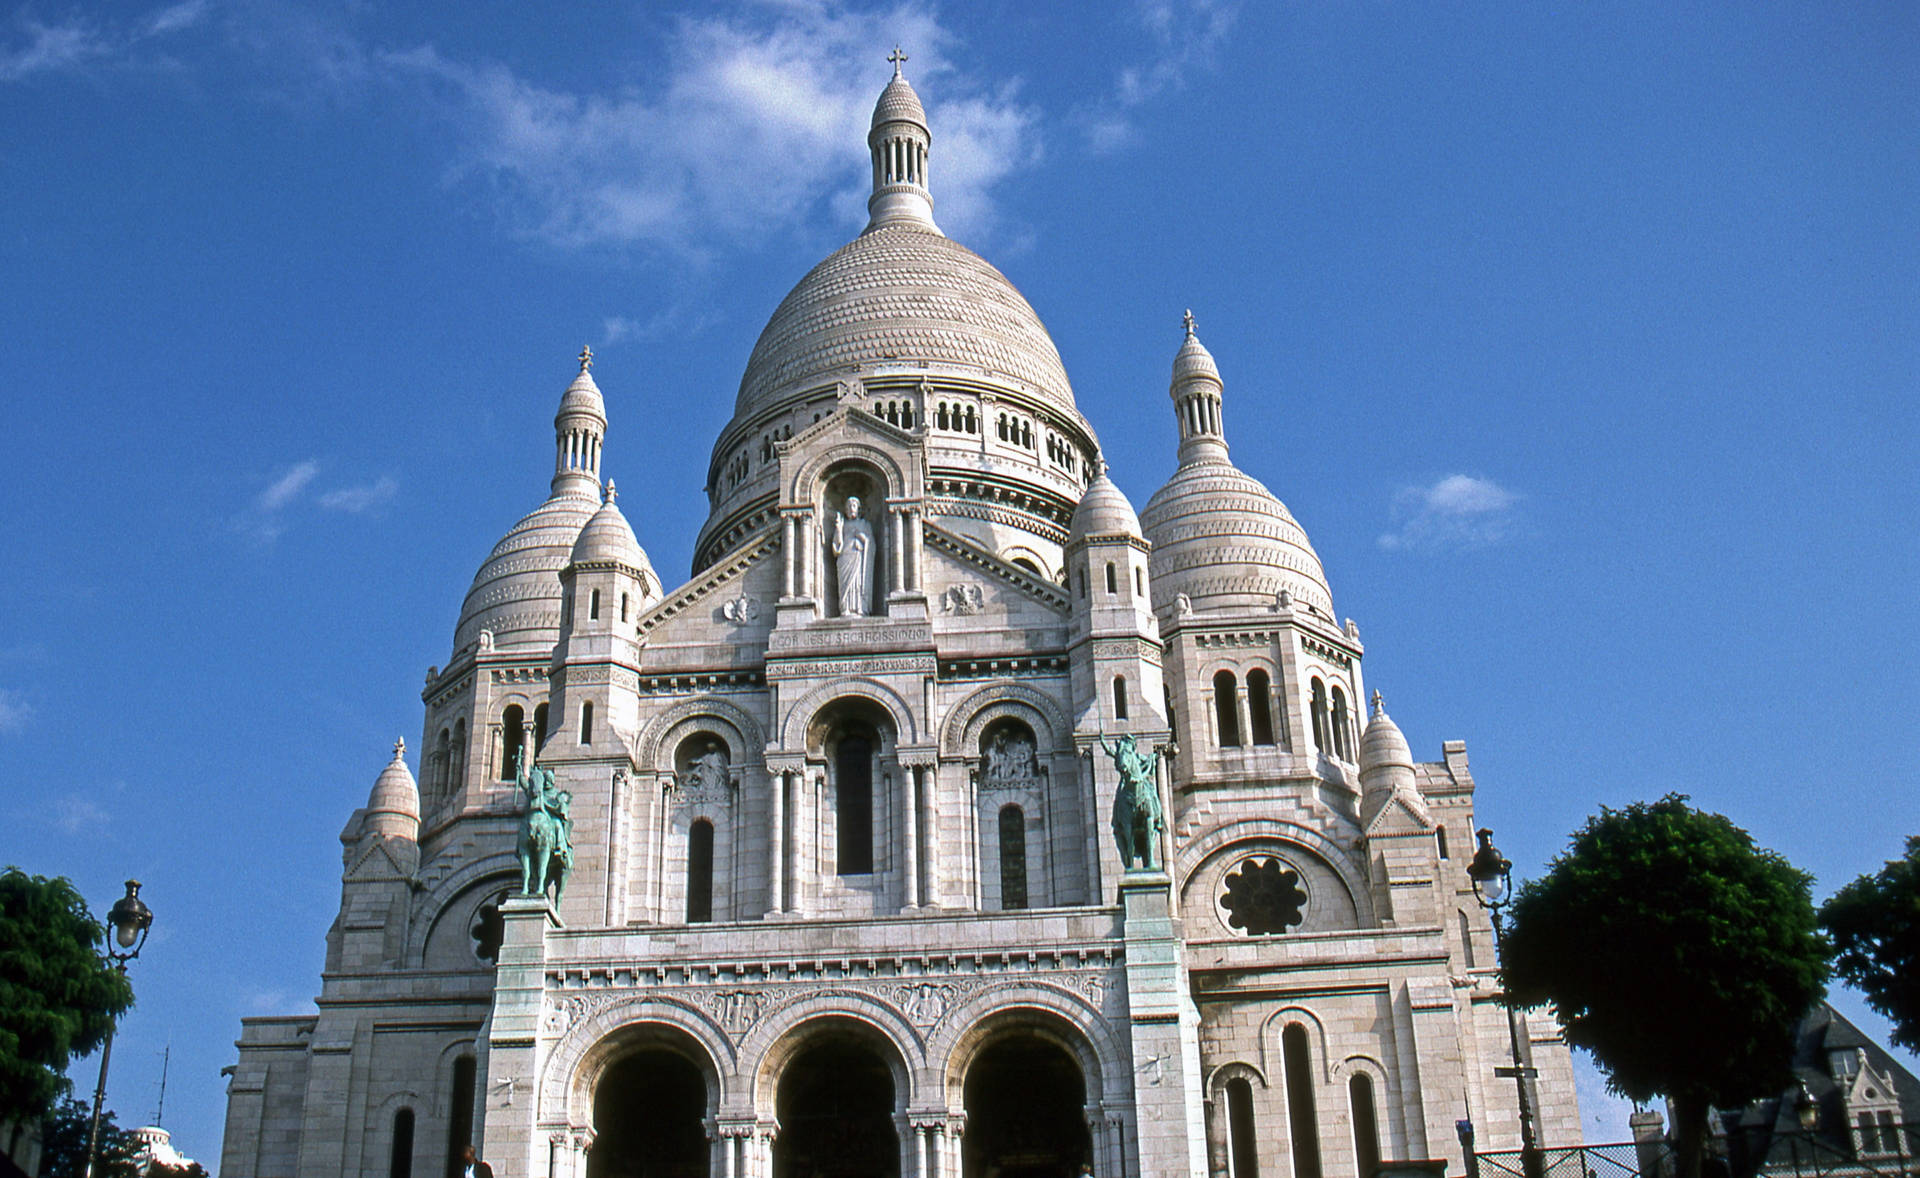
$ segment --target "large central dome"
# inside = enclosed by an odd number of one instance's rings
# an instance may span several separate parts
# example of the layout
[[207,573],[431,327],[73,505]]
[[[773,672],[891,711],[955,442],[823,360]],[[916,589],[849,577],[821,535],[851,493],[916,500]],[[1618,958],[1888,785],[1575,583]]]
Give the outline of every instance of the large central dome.
[[735,413],[743,417],[795,391],[891,364],[921,366],[941,372],[976,373],[1025,389],[1071,415],[1074,400],[1060,357],[1040,319],[1017,289],[989,262],[928,226],[905,220],[875,226],[816,265],[781,302],[757,341],[740,386]]

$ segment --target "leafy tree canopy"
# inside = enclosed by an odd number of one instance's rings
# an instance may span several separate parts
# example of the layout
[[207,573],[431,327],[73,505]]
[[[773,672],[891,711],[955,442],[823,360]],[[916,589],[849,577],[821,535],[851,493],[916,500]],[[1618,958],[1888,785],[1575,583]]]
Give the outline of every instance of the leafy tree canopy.
[[1673,1101],[1683,1174],[1697,1174],[1708,1107],[1741,1105],[1789,1085],[1794,1030],[1809,1006],[1825,992],[1829,948],[1818,932],[1808,877],[1723,816],[1697,811],[1680,794],[1591,817],[1541,879],[1526,882],[1514,899],[1501,976],[1513,1000],[1524,1007],[1552,1003],[1569,1042],[1592,1052],[1615,1091],[1641,1102],[1663,1094]]
[[43,1115],[66,1086],[63,1074],[71,1058],[92,1052],[104,1039],[114,1019],[133,1004],[128,979],[101,959],[98,948],[104,932],[69,881],[29,875],[11,866],[0,873],[0,1119],[29,1120]]
[[1893,1022],[1892,1041],[1912,1050],[1920,1051],[1920,835],[1908,838],[1904,857],[1887,862],[1879,873],[1859,877],[1836,893],[1820,910],[1820,922],[1834,942],[1836,973],[1866,996],[1868,1004]]
[[[90,1105],[69,1097],[58,1102],[48,1113],[42,1123],[42,1178],[80,1178],[84,1175],[90,1127]],[[101,1129],[99,1164],[95,1170],[95,1178],[138,1178],[139,1170],[135,1157],[136,1143],[130,1134],[118,1126],[111,1110],[103,1110]]]

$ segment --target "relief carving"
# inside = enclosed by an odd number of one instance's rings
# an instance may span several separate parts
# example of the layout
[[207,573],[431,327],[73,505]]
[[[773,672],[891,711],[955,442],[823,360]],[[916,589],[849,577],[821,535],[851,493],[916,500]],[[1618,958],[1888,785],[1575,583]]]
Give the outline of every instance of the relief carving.
[[944,612],[958,616],[969,616],[979,614],[984,609],[985,603],[983,590],[978,584],[969,582],[952,584],[942,594],[942,608]]
[[759,601],[754,597],[743,595],[722,604],[720,613],[725,620],[740,625],[752,624],[760,619],[761,609]]

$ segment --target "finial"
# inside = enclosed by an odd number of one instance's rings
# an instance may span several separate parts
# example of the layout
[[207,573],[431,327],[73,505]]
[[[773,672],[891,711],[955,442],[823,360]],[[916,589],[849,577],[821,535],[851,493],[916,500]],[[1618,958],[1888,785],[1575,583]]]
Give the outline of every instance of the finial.
[[603,501],[606,503],[614,503],[617,499],[617,490],[613,479],[609,478],[606,483],[604,491],[604,497]]
[[405,743],[404,738],[400,738],[395,741],[393,752],[393,758],[396,762],[404,759],[405,747]]
[[578,357],[580,365],[580,372],[585,373],[591,369],[593,361],[593,354],[590,347],[584,345]]
[[1373,711],[1376,716],[1384,710],[1384,703],[1382,693],[1376,688],[1372,694],[1371,699]]
[[901,51],[897,43],[887,60],[894,66],[894,78],[901,78],[901,64],[908,60],[908,55]]
[[1184,312],[1183,319],[1183,324],[1186,338],[1191,339],[1195,338],[1195,320],[1190,308]]

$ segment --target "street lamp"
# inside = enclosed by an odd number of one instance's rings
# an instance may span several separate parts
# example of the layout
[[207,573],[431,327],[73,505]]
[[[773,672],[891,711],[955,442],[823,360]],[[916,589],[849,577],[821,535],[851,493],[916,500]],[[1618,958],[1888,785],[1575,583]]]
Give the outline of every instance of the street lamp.
[[[1502,910],[1511,900],[1511,863],[1493,846],[1491,829],[1482,828],[1477,833],[1478,847],[1468,867],[1477,900],[1491,915],[1497,957],[1503,957],[1503,931]],[[1511,1076],[1515,1081],[1522,1142],[1522,1169],[1526,1178],[1544,1178],[1543,1159],[1537,1139],[1527,1082],[1537,1075],[1537,1069],[1523,1064],[1518,1023],[1510,993],[1503,988],[1502,997],[1506,1009],[1513,1066],[1495,1069],[1496,1076]]]
[[[153,913],[139,898],[140,883],[136,880],[127,880],[125,895],[115,902],[109,912],[104,956],[119,973],[125,975],[127,963],[138,957],[153,922]],[[115,1026],[111,1019],[103,1045],[98,1082],[94,1096],[85,1173],[86,1178],[92,1178],[97,1163],[102,1107]]]

